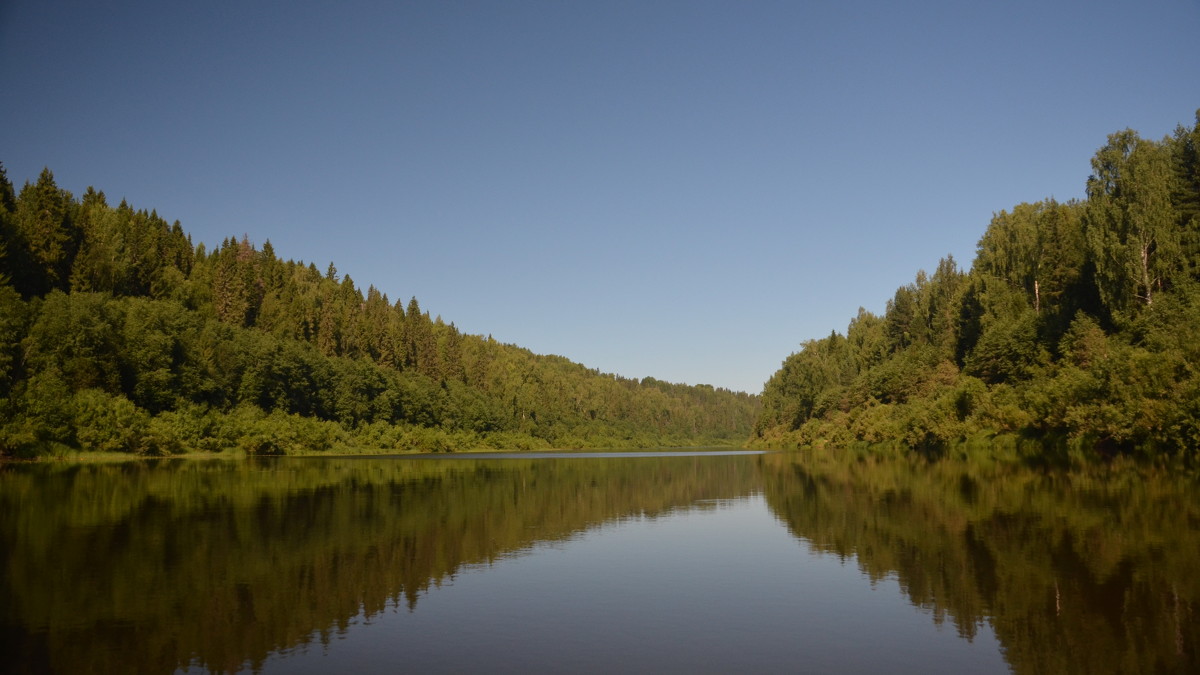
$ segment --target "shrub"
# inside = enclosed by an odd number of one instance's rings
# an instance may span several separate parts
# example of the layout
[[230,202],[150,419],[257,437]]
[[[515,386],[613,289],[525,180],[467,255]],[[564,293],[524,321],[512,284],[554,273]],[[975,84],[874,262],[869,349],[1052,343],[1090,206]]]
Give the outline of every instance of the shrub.
[[150,420],[149,415],[123,396],[115,396],[97,389],[85,389],[76,393],[73,398],[75,435],[80,449],[86,452],[127,452],[141,454],[153,454],[156,450],[149,442],[148,433]]

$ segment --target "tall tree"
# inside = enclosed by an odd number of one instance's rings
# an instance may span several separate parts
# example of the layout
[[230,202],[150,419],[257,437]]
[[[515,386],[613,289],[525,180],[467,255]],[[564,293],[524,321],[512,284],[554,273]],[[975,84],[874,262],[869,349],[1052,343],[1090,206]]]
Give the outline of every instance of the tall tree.
[[1082,207],[1077,203],[1060,204],[1052,199],[1032,204],[1021,203],[1009,211],[1002,211],[994,217],[979,243],[972,272],[976,282],[976,300],[989,303],[985,309],[990,317],[1011,318],[1021,311],[1018,307],[997,307],[998,301],[1011,299],[1011,294],[997,292],[996,285],[1002,285],[1021,294],[1026,306],[1043,319],[1055,335],[1060,334],[1079,309],[1096,311],[1089,299],[1094,295],[1089,286],[1093,279],[1085,274],[1087,249],[1080,218]]
[[73,292],[101,291],[113,293],[120,292],[124,276],[124,229],[118,223],[119,213],[108,207],[104,193],[89,187],[85,193],[76,215],[75,223],[80,231],[80,249],[73,262],[69,285]]
[[1194,278],[1200,278],[1200,109],[1196,114],[1196,124],[1191,130],[1180,125],[1170,143],[1173,163],[1174,180],[1172,187],[1172,201],[1176,211],[1184,239],[1184,252],[1186,265]]
[[234,238],[226,239],[222,247],[209,259],[213,264],[213,301],[217,316],[221,320],[234,325],[245,326],[253,325],[263,298],[264,287],[259,270],[259,256],[246,235],[239,241]]
[[958,314],[962,295],[965,289],[966,274],[959,267],[951,254],[941,259],[923,294],[923,308],[925,312],[930,343],[937,348],[940,356],[947,360],[952,359],[957,338]]
[[1173,276],[1182,268],[1182,238],[1171,203],[1172,171],[1169,150],[1165,145],[1142,139],[1133,131],[1128,129],[1109,136],[1108,142],[1092,160],[1093,173],[1087,181],[1088,199],[1084,222],[1087,240],[1096,268],[1096,276],[1102,300],[1114,316],[1125,315],[1137,307],[1150,305],[1157,294],[1170,284]]
[[0,163],[0,286],[9,284],[12,280],[12,273],[15,266],[12,258],[9,253],[10,243],[16,236],[15,222],[16,206],[16,200],[13,186],[8,177],[1,161]]
[[35,184],[26,183],[18,198],[18,210],[16,222],[19,236],[27,250],[29,266],[16,281],[25,295],[41,295],[55,288],[66,288],[72,260],[76,251],[78,236],[71,222],[72,196],[57,186],[51,170],[44,168]]

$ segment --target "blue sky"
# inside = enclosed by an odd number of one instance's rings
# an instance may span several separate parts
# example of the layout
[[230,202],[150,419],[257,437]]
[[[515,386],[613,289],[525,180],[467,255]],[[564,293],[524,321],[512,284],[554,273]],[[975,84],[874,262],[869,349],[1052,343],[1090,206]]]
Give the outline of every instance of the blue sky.
[[896,289],[949,253],[966,267],[993,213],[1023,201],[1082,198],[1091,156],[1110,133],[1128,127],[1156,139],[1193,120],[1200,103],[1200,1],[1124,2],[401,2],[72,2],[5,0],[0,5],[0,159],[17,188],[49,165],[60,186],[79,194],[89,185],[183,224],[198,244],[246,234],[258,245],[269,239],[281,257],[327,264],[404,302],[411,296],[464,331],[567,357],[606,372],[755,391],[803,341],[843,329],[860,306],[879,313]]

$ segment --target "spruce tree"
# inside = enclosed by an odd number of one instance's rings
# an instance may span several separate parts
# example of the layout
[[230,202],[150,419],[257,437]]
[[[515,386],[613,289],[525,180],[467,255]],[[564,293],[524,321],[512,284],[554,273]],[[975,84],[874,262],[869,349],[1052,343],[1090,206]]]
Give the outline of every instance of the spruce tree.
[[25,296],[42,295],[54,288],[66,288],[78,238],[70,219],[72,202],[70,194],[58,188],[51,170],[44,168],[35,184],[26,183],[17,200],[17,213],[16,224],[19,238],[25,245],[29,265],[15,280]]

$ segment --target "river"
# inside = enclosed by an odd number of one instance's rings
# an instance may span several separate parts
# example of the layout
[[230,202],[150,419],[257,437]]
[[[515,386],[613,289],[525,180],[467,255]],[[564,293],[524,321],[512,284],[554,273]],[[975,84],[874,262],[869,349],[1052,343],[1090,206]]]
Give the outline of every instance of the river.
[[9,672],[115,673],[536,672],[947,672],[1089,673],[1194,672],[1200,667],[1200,499],[1195,478],[1129,468],[1066,472],[1012,466],[836,454],[687,452],[683,453],[582,453],[342,458],[301,457],[243,461],[167,460],[112,464],[0,464],[0,652]]

